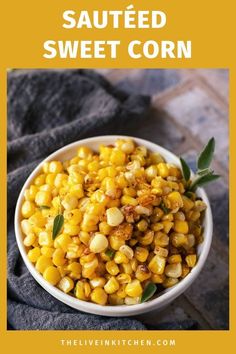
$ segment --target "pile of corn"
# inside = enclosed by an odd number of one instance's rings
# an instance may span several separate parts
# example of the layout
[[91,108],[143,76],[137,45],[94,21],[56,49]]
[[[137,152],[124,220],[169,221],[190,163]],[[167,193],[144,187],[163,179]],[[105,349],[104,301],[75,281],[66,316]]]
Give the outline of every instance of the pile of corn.
[[[36,177],[33,183],[25,192],[25,198],[21,210],[22,217],[21,226],[24,236],[24,241],[29,259],[48,282],[81,300],[90,301],[102,305],[136,304],[140,302],[144,287],[149,282],[157,283],[160,290],[175,285],[188,274],[197,262],[196,247],[202,240],[202,213],[207,206],[193,193],[186,193],[181,170],[174,165],[165,162],[160,154],[149,152],[144,146],[136,146],[132,140],[117,140],[113,146],[100,146],[98,153],[85,146],[79,148],[76,156],[69,161],[64,162],[56,161],[46,162],[43,166],[42,173]],[[56,215],[62,215],[63,223],[57,235],[52,235]]]

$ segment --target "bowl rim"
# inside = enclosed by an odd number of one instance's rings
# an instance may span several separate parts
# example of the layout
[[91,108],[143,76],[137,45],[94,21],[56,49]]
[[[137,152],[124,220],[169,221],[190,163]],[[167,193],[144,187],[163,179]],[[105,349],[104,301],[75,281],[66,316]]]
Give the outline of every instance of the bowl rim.
[[198,188],[197,193],[204,201],[207,205],[204,222],[204,240],[201,245],[202,249],[199,255],[198,261],[196,265],[187,276],[174,286],[163,291],[160,296],[143,303],[132,305],[123,305],[113,306],[109,305],[103,306],[90,302],[86,302],[64,293],[60,290],[47,282],[30,261],[27,256],[23,240],[20,224],[20,212],[25,190],[31,182],[38,174],[41,169],[44,162],[52,160],[56,156],[72,149],[78,148],[80,145],[84,145],[92,143],[106,144],[119,139],[125,139],[129,138],[134,140],[138,145],[143,145],[152,151],[160,153],[167,161],[170,160],[179,167],[180,165],[179,158],[174,154],[168,150],[157,144],[137,137],[121,135],[102,135],[79,140],[69,144],[55,151],[40,162],[27,178],[21,190],[16,204],[14,221],[16,241],[21,255],[26,266],[31,274],[40,285],[48,292],[57,299],[71,307],[84,312],[106,316],[114,316],[118,317],[135,315],[159,309],[167,305],[187,289],[197,277],[201,271],[206,261],[210,248],[212,239],[213,225],[212,214],[209,200],[206,193],[203,188]]

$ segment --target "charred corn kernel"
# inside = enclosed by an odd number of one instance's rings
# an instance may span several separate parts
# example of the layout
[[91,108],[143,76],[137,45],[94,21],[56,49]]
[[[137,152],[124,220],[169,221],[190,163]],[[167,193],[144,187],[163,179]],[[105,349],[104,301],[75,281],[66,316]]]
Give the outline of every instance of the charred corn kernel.
[[155,232],[154,241],[155,246],[165,247],[168,246],[169,242],[169,237],[164,233],[160,231],[156,233]]
[[190,268],[185,264],[182,264],[182,272],[181,276],[182,278],[186,277],[189,273],[190,272]]
[[42,231],[39,233],[38,240],[40,246],[45,246],[49,247],[53,246],[53,241],[51,233],[47,231]]
[[65,223],[64,226],[64,233],[69,235],[71,236],[78,235],[80,230],[80,227],[77,225],[73,225],[69,223]]
[[134,279],[136,280],[133,280],[129,283],[126,285],[125,290],[126,294],[131,297],[137,297],[141,295],[143,291],[142,287],[139,280],[138,279]]
[[160,162],[157,166],[157,171],[158,175],[162,177],[163,178],[165,178],[169,176],[169,170],[167,164],[163,162]]
[[66,276],[62,278],[58,284],[58,288],[63,291],[63,292],[68,293],[74,288],[74,282],[70,277]]
[[149,253],[147,249],[143,247],[136,247],[134,255],[136,259],[140,262],[145,262],[147,259]]
[[124,218],[124,216],[121,211],[116,207],[111,208],[107,209],[106,214],[107,218],[107,222],[109,226],[117,226],[123,222]]
[[22,204],[21,213],[24,218],[28,218],[32,215],[33,215],[35,211],[35,207],[34,203],[33,203],[30,201],[26,201]]
[[173,246],[178,248],[179,247],[186,245],[188,245],[188,239],[187,235],[186,235],[182,233],[172,233],[171,236],[171,242]]
[[165,268],[165,275],[171,278],[179,278],[181,276],[182,272],[182,268],[181,263],[175,263],[171,264],[168,264]]
[[138,240],[134,238],[133,238],[129,240],[129,244],[131,247],[135,246],[138,242]]
[[186,221],[176,220],[175,219],[174,226],[174,231],[177,233],[187,234],[189,230],[189,227],[187,222]]
[[148,230],[145,234],[145,235],[138,238],[140,244],[144,246],[150,245],[153,241],[154,237],[154,232],[150,230]]
[[174,215],[174,219],[177,220],[179,220],[184,221],[185,219],[185,214],[183,212],[179,211]]
[[110,162],[116,166],[123,165],[125,164],[126,156],[126,154],[122,151],[118,149],[112,149],[112,151],[110,157]]
[[90,285],[92,289],[94,289],[98,287],[103,288],[106,282],[105,278],[101,277],[96,277],[90,280]]
[[81,148],[80,146],[77,152],[77,156],[81,159],[87,159],[91,157],[92,155],[93,154],[91,149],[85,146],[81,146]]
[[108,246],[108,241],[106,236],[100,233],[96,233],[92,239],[91,239],[89,247],[91,251],[91,252],[96,253],[100,253],[104,251]]
[[108,302],[109,304],[114,306],[119,305],[123,305],[124,303],[124,299],[118,296],[117,293],[115,294],[110,294],[108,297]]
[[163,224],[161,223],[153,223],[155,224],[151,224],[151,229],[156,232],[162,230],[163,228]]
[[187,237],[188,242],[185,246],[184,244],[183,246],[187,251],[194,246],[195,246],[196,241],[195,240],[195,236],[192,234],[188,234]]
[[133,252],[132,248],[127,245],[122,245],[119,249],[120,252],[122,253],[130,260],[132,259],[134,255],[134,250]]
[[79,236],[80,241],[85,245],[88,246],[89,244],[90,239],[91,237],[89,233],[84,231],[80,231]]
[[173,255],[169,257],[168,258],[167,260],[169,264],[180,263],[182,262],[182,258],[181,255],[177,254],[175,255]]
[[109,235],[112,229],[112,227],[110,225],[109,226],[107,222],[103,221],[104,222],[100,222],[99,225],[99,230],[102,234],[107,235]]
[[129,274],[121,273],[117,275],[116,278],[120,284],[126,284],[130,282],[131,282],[131,276]]
[[143,219],[139,221],[136,225],[139,231],[143,232],[147,230],[148,226],[148,222],[144,219]]
[[165,278],[166,278],[164,274],[152,274],[150,279],[153,283],[158,284],[162,284],[164,282]]
[[162,217],[162,221],[168,221],[172,222],[174,219],[173,214],[169,213],[170,214],[166,214]]
[[188,267],[193,268],[195,266],[197,259],[197,258],[196,254],[190,254],[192,255],[187,255],[185,258],[186,264],[187,262]]
[[69,272],[69,276],[73,279],[80,279],[82,270],[82,265],[77,262],[74,262],[70,263],[67,267],[67,271]]
[[128,263],[122,263],[120,266],[121,272],[124,273],[131,275],[133,272],[133,270],[131,266],[130,262]]
[[36,235],[34,233],[30,233],[24,238],[23,242],[26,247],[29,247],[33,245],[36,240]]
[[35,263],[37,261],[41,254],[40,248],[38,247],[36,247],[30,250],[29,251],[27,255],[28,255],[29,260],[33,263]]
[[96,256],[93,260],[87,263],[86,263],[83,265],[82,274],[83,277],[86,278],[90,279],[91,275],[93,275],[95,271],[98,266],[98,260]]
[[196,222],[200,217],[201,215],[199,211],[191,211],[187,213],[187,218],[192,221]]
[[131,197],[135,197],[137,194],[136,190],[134,189],[136,188],[129,187],[125,187],[123,190],[123,194],[126,195],[130,196]]
[[139,265],[135,273],[135,275],[136,279],[137,279],[141,282],[142,282],[150,278],[151,277],[151,273],[147,266],[145,265]]
[[89,299],[90,292],[89,291],[90,287],[87,281],[79,281],[81,280],[77,281],[75,288],[75,292],[74,293],[77,298],[84,301],[88,301]]
[[174,224],[173,222],[167,220],[163,220],[165,221],[162,221],[163,228],[163,232],[167,234],[169,233]]
[[155,251],[153,252],[159,256],[163,257],[167,257],[169,252],[168,249],[158,246],[156,246],[154,250]]
[[55,285],[59,282],[61,278],[59,270],[55,267],[53,266],[49,266],[44,270],[43,275],[44,279],[50,283],[50,284]]
[[105,305],[107,302],[108,297],[105,291],[101,287],[97,287],[92,291],[91,296],[91,300],[95,303],[99,304],[100,305]]
[[45,257],[51,258],[55,250],[54,248],[45,246],[43,246],[42,245],[41,250],[42,255],[47,256]]
[[134,206],[138,205],[138,201],[134,198],[128,195],[123,195],[121,199],[121,204],[124,205],[129,205]]
[[170,207],[173,211],[173,209],[182,208],[183,206],[183,200],[181,195],[178,191],[174,191],[170,193],[169,193],[167,197],[167,199],[170,203]]
[[42,274],[43,274],[46,268],[48,268],[48,267],[53,265],[52,260],[44,255],[41,255],[37,260],[36,264],[35,266],[36,270]]
[[178,283],[178,279],[177,278],[173,278],[167,277],[163,282],[162,284],[164,288],[168,288],[173,286],[177,284]]
[[207,207],[207,205],[201,200],[196,200],[194,204],[194,211],[200,212],[204,211]]
[[38,206],[50,206],[51,201],[52,197],[51,199],[51,193],[47,191],[38,191],[35,197],[35,201]]
[[53,254],[52,260],[54,264],[54,265],[59,266],[61,266],[65,264],[66,260],[64,257],[65,257],[65,252],[61,249],[59,248],[55,250]]
[[150,216],[152,212],[151,208],[145,207],[141,205],[137,205],[135,208],[135,212],[140,215],[143,215]]
[[115,262],[114,260],[110,260],[112,261],[108,261],[106,264],[106,269],[109,274],[113,275],[117,275],[119,272],[119,268]]
[[128,305],[134,305],[140,303],[140,297],[132,297],[126,296],[124,300],[125,304]]
[[66,234],[62,233],[64,234],[62,234],[58,236],[57,237],[54,242],[57,245],[54,247],[60,247],[65,253],[68,249],[68,245],[72,243],[72,240],[70,236]]
[[148,267],[153,273],[158,274],[163,274],[164,272],[166,262],[166,258],[162,257],[158,255],[155,255],[151,260],[148,265]]
[[117,251],[114,256],[114,260],[116,264],[127,263],[129,262],[129,260],[125,254],[120,251]]
[[116,292],[119,288],[119,282],[117,280],[114,276],[111,276],[109,280],[107,282],[104,287],[105,292],[108,294],[112,294]]
[[34,183],[37,187],[38,187],[44,184],[45,182],[46,175],[45,174],[41,174],[35,178]]

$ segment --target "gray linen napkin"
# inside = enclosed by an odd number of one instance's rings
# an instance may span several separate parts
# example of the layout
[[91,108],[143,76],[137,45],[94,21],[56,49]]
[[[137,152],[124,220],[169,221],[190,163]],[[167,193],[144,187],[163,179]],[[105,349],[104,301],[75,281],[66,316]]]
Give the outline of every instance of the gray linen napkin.
[[48,329],[89,329],[93,330],[128,329],[146,329],[143,324],[133,318],[109,318],[83,313],[68,307],[54,298],[38,285],[27,270],[19,254],[15,240],[13,220],[15,206],[18,195],[25,180],[34,167],[46,156],[64,145],[82,138],[102,134],[116,134],[123,125],[144,118],[148,110],[150,101],[149,97],[137,95],[128,95],[112,86],[99,75],[87,70],[24,70],[18,70],[8,73],[8,232],[8,321],[10,329],[21,329],[28,330],[39,329],[43,330]]

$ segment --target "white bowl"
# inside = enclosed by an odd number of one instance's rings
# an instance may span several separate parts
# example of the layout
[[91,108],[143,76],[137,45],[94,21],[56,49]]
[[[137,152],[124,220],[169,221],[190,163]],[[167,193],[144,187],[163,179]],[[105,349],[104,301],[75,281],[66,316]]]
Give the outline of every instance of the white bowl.
[[[72,158],[75,154],[79,146],[86,145],[92,149],[97,151],[99,144],[113,144],[116,139],[121,138],[128,138],[124,136],[108,135],[110,136],[100,136],[81,140],[68,145],[58,150],[49,156],[37,166],[27,179],[22,189],[17,202],[15,214],[15,231],[17,243],[22,257],[29,271],[38,283],[53,296],[62,302],[78,310],[90,313],[106,316],[115,316],[119,317],[126,316],[130,316],[144,313],[155,310],[160,310],[171,302],[188,288],[198,276],[207,258],[211,243],[212,237],[212,215],[209,201],[205,192],[202,188],[198,188],[197,195],[202,198],[207,205],[203,224],[204,228],[204,241],[199,245],[197,250],[198,254],[198,261],[196,265],[188,275],[176,285],[165,290],[152,299],[144,303],[135,305],[103,306],[93,303],[85,302],[64,293],[55,287],[49,284],[35,268],[33,264],[28,259],[23,241],[23,237],[20,225],[21,217],[20,211],[24,196],[25,189],[29,187],[35,177],[39,174],[44,162],[57,159],[62,161]],[[142,145],[154,152],[158,152],[164,157],[167,162],[180,166],[179,158],[167,150],[160,146],[149,141],[132,137],[128,137],[133,139],[138,145]]]

